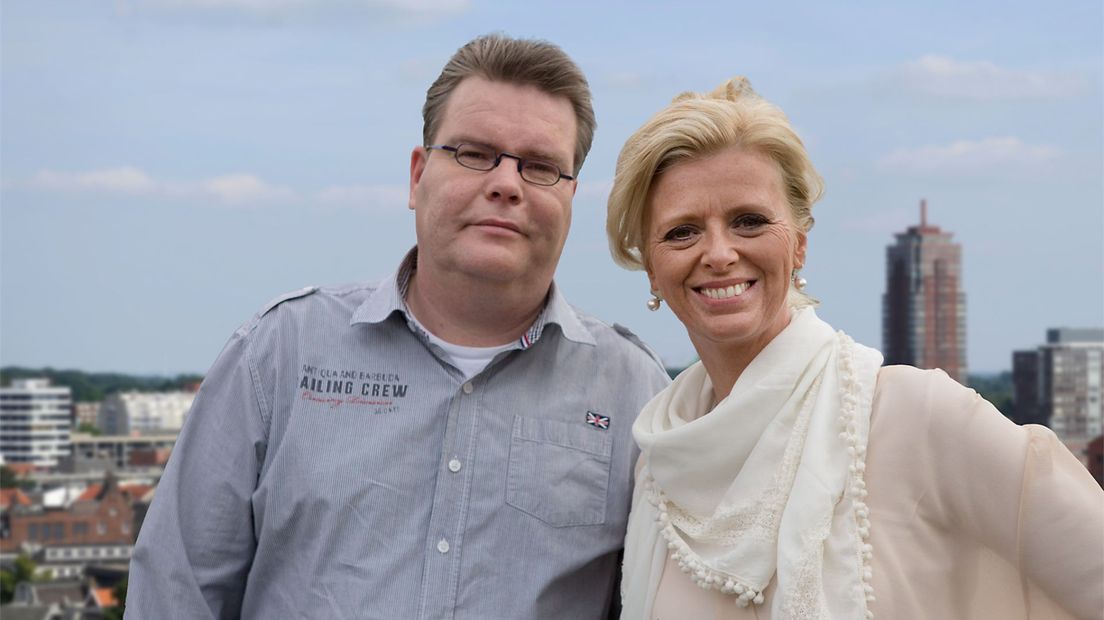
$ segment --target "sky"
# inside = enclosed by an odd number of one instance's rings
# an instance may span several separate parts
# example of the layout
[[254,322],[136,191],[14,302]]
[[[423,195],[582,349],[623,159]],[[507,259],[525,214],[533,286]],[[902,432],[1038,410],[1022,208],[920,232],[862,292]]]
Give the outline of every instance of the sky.
[[485,2],[477,0],[3,0],[0,15],[0,364],[153,374],[204,373],[232,332],[270,299],[303,286],[379,280],[391,274],[414,239],[414,219],[407,206],[410,151],[421,142],[421,107],[426,89],[454,51],[475,36],[495,31],[556,42],[584,69],[593,91],[599,127],[574,200],[573,225],[556,278],[569,300],[587,312],[631,328],[675,367],[696,359],[685,330],[667,309],[649,313],[646,276],[613,265],[605,236],[605,206],[619,148],[633,131],[680,92],[708,90],[737,74],[788,113],[826,182],[827,194],[815,207],[805,276],[821,317],[865,344],[881,347],[881,301],[885,288],[885,248],[905,227],[918,223],[920,199],[928,200],[928,222],[952,233],[963,249],[969,371],[995,372],[1011,368],[1011,351],[1042,344],[1046,328],[1104,326],[1104,18],[1099,0],[935,2]]

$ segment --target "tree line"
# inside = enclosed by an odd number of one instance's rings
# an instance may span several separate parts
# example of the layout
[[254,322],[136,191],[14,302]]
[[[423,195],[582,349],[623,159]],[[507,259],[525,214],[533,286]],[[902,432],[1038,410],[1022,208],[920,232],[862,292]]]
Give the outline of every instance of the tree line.
[[14,366],[0,367],[0,387],[8,387],[14,379],[41,378],[48,378],[52,385],[70,387],[74,402],[99,402],[112,393],[124,391],[173,391],[183,389],[202,380],[203,376],[196,374],[180,374],[173,377],[154,375],[135,375],[119,373],[91,373],[75,369],[33,368]]

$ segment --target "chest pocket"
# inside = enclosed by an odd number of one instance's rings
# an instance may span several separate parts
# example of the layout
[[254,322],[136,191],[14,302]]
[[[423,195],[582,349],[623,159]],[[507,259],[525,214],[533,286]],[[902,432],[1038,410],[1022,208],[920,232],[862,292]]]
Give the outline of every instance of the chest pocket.
[[506,496],[507,504],[554,527],[600,525],[605,523],[611,460],[612,437],[607,433],[585,425],[581,419],[577,425],[551,420],[535,419],[518,416],[514,422],[509,455]]

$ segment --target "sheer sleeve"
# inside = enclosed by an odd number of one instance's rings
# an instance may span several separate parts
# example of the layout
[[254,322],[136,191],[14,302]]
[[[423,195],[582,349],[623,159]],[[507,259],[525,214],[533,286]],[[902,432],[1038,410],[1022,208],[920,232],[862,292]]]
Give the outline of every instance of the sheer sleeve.
[[[941,372],[927,372],[928,421],[925,450],[930,450],[935,473],[930,491],[922,504],[927,515],[958,535],[974,538],[1016,566],[1022,578],[1043,590],[1055,602],[1079,618],[1104,618],[1104,492],[1084,467],[1047,427],[1032,425],[1018,427],[975,392],[958,384]],[[1033,605],[1031,600],[1024,600],[1029,610]],[[1034,589],[1024,587],[1025,597]]]

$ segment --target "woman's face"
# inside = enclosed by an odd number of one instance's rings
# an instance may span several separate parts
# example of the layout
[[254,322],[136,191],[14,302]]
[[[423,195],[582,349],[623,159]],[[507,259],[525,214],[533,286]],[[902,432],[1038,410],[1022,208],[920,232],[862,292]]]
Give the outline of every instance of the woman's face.
[[780,169],[772,160],[756,152],[733,146],[712,155],[676,164],[657,178],[648,197],[645,248],[647,271],[653,291],[657,291],[684,325],[702,357],[704,347],[719,351],[751,347],[751,354],[756,354],[788,324],[790,315],[786,302],[793,270],[804,265],[806,236],[797,230],[785,198]]

